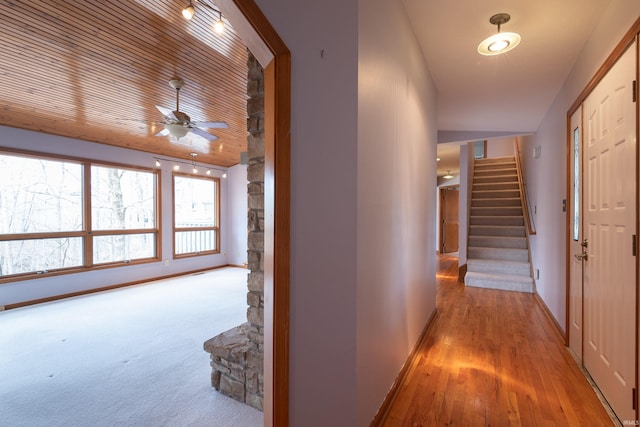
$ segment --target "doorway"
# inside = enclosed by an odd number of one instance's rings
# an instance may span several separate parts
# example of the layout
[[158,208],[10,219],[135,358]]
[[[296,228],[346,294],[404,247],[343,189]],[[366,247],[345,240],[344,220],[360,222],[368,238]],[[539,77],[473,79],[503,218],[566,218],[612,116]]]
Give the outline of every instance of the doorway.
[[634,421],[637,417],[636,375],[637,305],[636,276],[637,226],[637,151],[636,134],[637,120],[634,90],[636,75],[636,44],[634,41],[618,58],[569,117],[569,178],[570,202],[567,268],[569,272],[568,321],[569,346],[582,363],[619,419]]
[[458,252],[459,214],[459,186],[451,186],[440,188],[440,205],[441,209],[440,216],[441,220],[439,248],[442,254]]

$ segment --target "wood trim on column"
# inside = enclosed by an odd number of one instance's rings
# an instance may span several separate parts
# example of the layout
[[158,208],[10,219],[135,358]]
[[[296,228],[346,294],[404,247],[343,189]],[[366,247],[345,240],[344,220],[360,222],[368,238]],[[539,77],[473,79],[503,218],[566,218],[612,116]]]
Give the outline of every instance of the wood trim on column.
[[[277,83],[283,80],[290,81],[290,57],[286,55],[278,55],[265,70],[265,260],[265,283],[264,290],[265,306],[264,317],[272,320],[273,349],[272,395],[273,399],[273,426],[288,426],[289,378],[289,292],[290,280],[289,273],[290,251],[290,147],[289,143],[290,113],[290,86]],[[268,327],[265,321],[265,336]]]

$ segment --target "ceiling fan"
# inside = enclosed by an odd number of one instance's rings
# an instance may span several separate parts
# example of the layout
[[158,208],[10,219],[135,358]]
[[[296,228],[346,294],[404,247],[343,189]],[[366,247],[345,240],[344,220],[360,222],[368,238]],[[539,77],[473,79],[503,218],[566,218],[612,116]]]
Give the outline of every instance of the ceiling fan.
[[176,107],[175,112],[168,108],[156,105],[156,108],[163,114],[164,120],[160,123],[164,124],[164,129],[156,134],[156,136],[169,136],[176,141],[185,136],[190,132],[201,137],[211,142],[219,138],[203,129],[221,128],[225,129],[229,127],[226,122],[216,121],[191,121],[190,117],[185,113],[179,110],[179,96],[180,90],[184,85],[184,81],[178,78],[174,78],[169,81],[169,85],[176,90]]

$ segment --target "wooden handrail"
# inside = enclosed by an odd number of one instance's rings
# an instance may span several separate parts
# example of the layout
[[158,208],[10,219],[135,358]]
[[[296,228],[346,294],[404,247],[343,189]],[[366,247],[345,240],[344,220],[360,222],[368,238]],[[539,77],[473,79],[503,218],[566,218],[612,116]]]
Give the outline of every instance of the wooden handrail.
[[535,235],[536,233],[535,226],[532,218],[530,214],[530,208],[526,192],[524,181],[522,174],[519,149],[517,139],[514,139],[515,151],[515,157],[517,172],[520,194],[521,201],[523,205],[523,211],[529,235]]

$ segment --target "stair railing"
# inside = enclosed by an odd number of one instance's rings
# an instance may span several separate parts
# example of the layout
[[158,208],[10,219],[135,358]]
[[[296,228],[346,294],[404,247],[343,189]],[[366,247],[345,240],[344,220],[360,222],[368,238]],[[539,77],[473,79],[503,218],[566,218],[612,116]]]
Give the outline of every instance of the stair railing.
[[515,157],[519,187],[521,200],[524,206],[523,212],[528,230],[529,235],[536,235],[535,225],[533,221],[533,216],[531,211],[531,207],[528,201],[526,187],[523,176],[522,171],[520,159],[520,155],[518,143],[516,139],[514,139],[515,151]]

